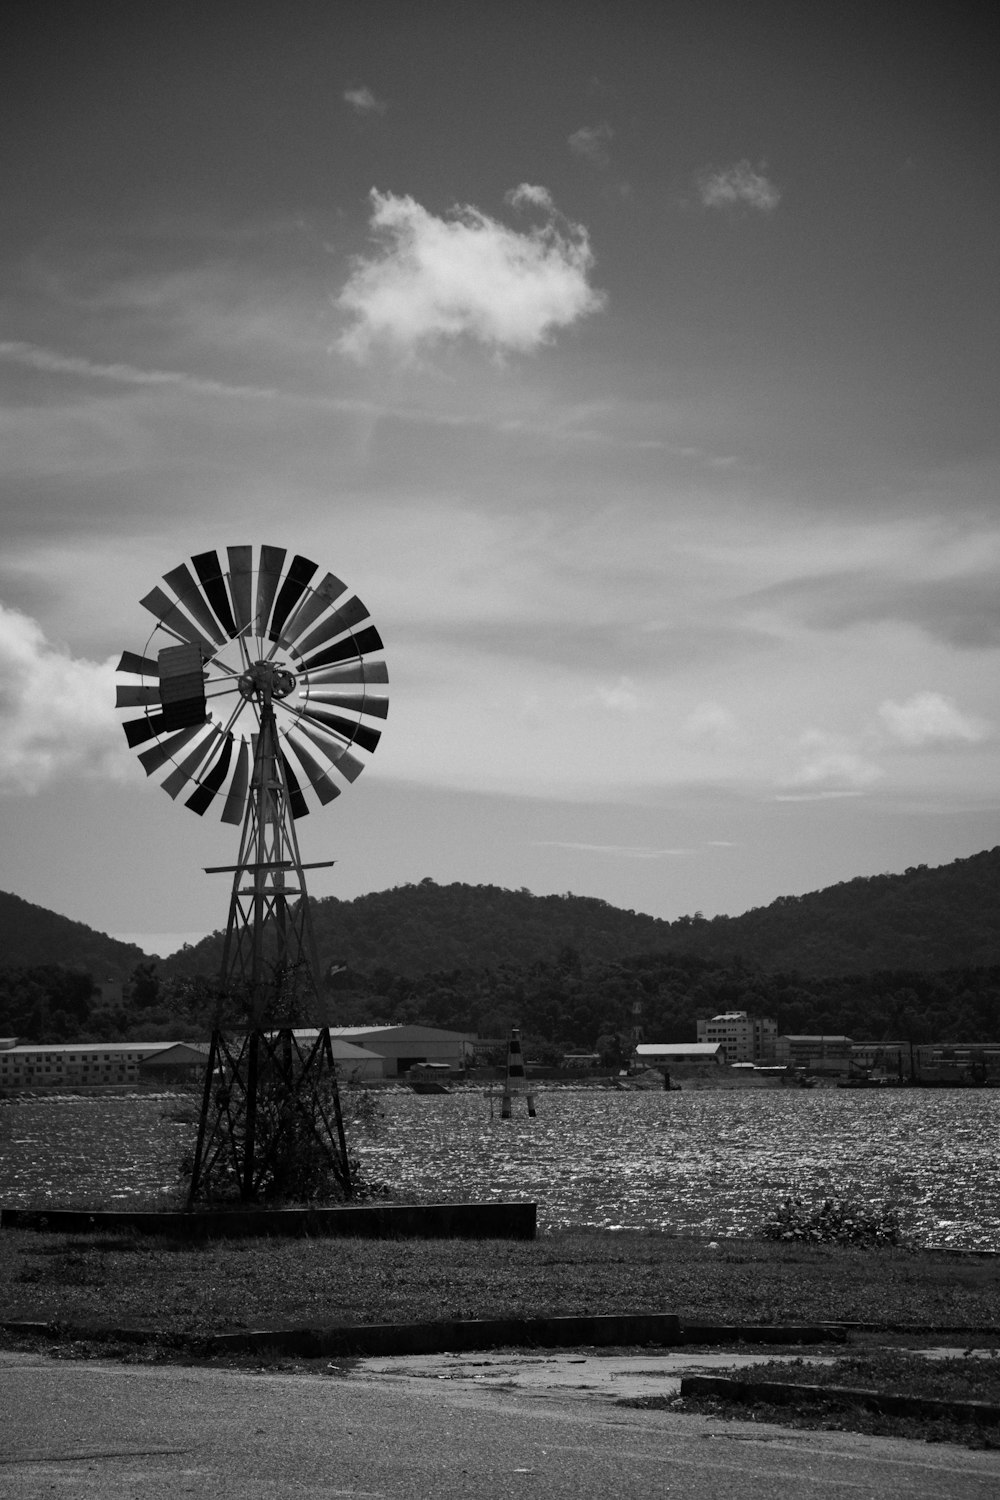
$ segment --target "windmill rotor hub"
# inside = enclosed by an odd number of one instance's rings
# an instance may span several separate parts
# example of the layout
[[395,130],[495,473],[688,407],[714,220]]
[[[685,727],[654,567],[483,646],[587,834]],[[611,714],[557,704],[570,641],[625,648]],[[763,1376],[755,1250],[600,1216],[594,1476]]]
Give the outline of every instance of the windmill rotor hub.
[[244,699],[282,700],[291,695],[296,687],[296,676],[288,667],[263,659],[252,663],[240,677],[238,682],[239,690]]

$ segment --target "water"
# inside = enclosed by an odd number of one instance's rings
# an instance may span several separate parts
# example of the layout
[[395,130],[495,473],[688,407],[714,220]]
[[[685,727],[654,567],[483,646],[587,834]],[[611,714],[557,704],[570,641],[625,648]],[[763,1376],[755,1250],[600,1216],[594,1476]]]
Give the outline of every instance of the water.
[[[654,1229],[712,1237],[751,1234],[786,1194],[842,1197],[899,1210],[904,1229],[926,1243],[1000,1250],[1000,1090],[769,1090],[632,1093],[561,1089],[539,1091],[534,1121],[517,1102],[511,1122],[490,1117],[490,1101],[472,1088],[444,1096],[419,1096],[401,1090],[375,1093],[379,1125],[374,1139],[351,1127],[351,1094],[343,1096],[350,1141],[366,1176],[387,1181],[398,1189],[460,1200],[514,1199],[537,1202],[541,1230],[573,1226]],[[147,1096],[16,1100],[0,1105],[0,1203],[4,1206],[150,1206],[177,1186],[176,1162],[192,1146],[193,1128],[170,1118],[186,1101]]]

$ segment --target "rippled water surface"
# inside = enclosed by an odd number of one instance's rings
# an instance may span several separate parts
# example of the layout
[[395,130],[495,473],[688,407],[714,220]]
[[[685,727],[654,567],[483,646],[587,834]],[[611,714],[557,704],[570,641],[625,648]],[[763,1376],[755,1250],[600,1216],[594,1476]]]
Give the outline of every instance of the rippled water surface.
[[[380,1119],[374,1139],[350,1127],[351,1095],[344,1095],[351,1144],[369,1177],[455,1199],[511,1198],[538,1202],[540,1227],[660,1228],[709,1236],[749,1234],[786,1194],[847,1196],[898,1208],[905,1227],[926,1242],[1000,1250],[1000,1090],[775,1091],[640,1093],[554,1089],[537,1093],[537,1117],[529,1121],[521,1103],[512,1121],[491,1118],[491,1103],[478,1089],[425,1097],[401,1091],[374,1094]],[[182,1101],[148,1097],[29,1100],[0,1104],[0,1205],[32,1206],[80,1203],[113,1207],[167,1193],[176,1184],[176,1162],[192,1144],[193,1128],[173,1119]]]

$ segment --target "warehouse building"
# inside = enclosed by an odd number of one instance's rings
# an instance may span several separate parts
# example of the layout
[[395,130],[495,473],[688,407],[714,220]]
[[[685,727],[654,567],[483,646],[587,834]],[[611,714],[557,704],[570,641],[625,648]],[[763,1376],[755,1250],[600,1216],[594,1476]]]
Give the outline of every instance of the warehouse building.
[[424,1063],[444,1064],[455,1073],[463,1072],[474,1063],[478,1039],[475,1035],[416,1025],[388,1025],[330,1027],[332,1042],[342,1041],[371,1051],[384,1059],[384,1073],[387,1078],[400,1077],[410,1067]]
[[670,1067],[676,1065],[694,1065],[710,1068],[722,1066],[726,1061],[722,1046],[717,1042],[698,1042],[670,1044],[639,1044],[635,1049],[635,1064],[641,1068],[660,1067]]
[[824,1073],[832,1075],[848,1074],[851,1065],[852,1045],[851,1038],[843,1035],[784,1035],[777,1038],[775,1049],[775,1062],[781,1065],[804,1069],[811,1073]]
[[113,1085],[139,1082],[143,1063],[172,1045],[162,1041],[154,1042],[42,1044],[33,1043],[17,1044],[16,1039],[3,1039],[0,1043],[0,1090]]

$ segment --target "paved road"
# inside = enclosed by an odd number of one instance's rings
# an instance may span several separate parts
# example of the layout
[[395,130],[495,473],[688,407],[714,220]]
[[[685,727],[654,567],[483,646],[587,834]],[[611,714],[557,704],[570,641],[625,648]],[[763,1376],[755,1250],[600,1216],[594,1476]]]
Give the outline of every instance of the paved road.
[[339,1495],[357,1500],[448,1500],[456,1496],[607,1500],[611,1497],[683,1496],[685,1500],[875,1500],[993,1500],[1000,1491],[1000,1454],[833,1433],[785,1432],[778,1428],[615,1407],[605,1401],[475,1385],[473,1381],[376,1374],[269,1373],[51,1360],[38,1354],[0,1354],[0,1492],[6,1500],[67,1496],[74,1500],[157,1500],[186,1495],[226,1500],[315,1500]]

